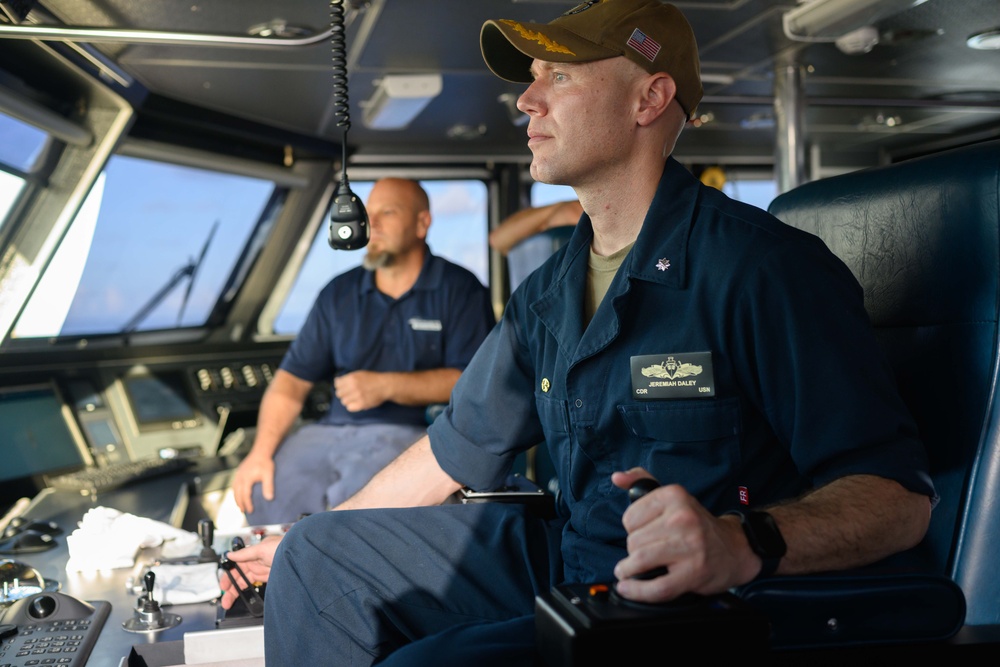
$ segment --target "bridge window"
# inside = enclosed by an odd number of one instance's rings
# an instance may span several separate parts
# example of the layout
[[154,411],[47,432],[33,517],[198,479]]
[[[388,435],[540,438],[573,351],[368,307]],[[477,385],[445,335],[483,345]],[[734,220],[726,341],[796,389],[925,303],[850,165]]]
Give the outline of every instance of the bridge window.
[[563,201],[569,201],[577,198],[575,192],[572,187],[561,185],[554,185],[536,182],[531,185],[531,206],[536,207],[543,206]]
[[[484,285],[488,285],[487,192],[485,184],[477,180],[426,180],[421,182],[428,194],[431,204],[432,223],[428,235],[428,244],[434,254],[450,260],[472,271]],[[326,222],[323,223],[282,308],[274,320],[274,333],[283,335],[296,334],[304,321],[319,291],[335,276],[359,265],[363,259],[364,251],[335,251],[328,246]],[[351,181],[351,189],[366,203],[373,181]]]
[[0,135],[3,139],[0,143],[0,161],[4,164],[24,172],[31,172],[49,137],[47,133],[33,126],[1,113],[0,114]]
[[722,191],[732,198],[758,207],[766,210],[770,203],[778,194],[777,183],[773,178],[767,179],[757,179],[746,178],[729,180],[724,184]]
[[25,184],[27,175],[33,171],[49,138],[48,133],[0,112],[0,229],[1,231],[9,212],[13,207]]
[[16,325],[12,336],[19,338],[105,334],[203,325],[214,308],[253,230],[263,218],[276,184],[267,180],[119,155],[112,156],[81,208]]

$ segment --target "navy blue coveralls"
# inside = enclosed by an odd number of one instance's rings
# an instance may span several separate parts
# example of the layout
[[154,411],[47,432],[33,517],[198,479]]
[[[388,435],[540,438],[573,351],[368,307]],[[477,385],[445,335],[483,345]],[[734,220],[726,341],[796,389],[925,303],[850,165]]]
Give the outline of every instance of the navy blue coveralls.
[[265,626],[268,665],[287,655],[313,664],[367,665],[399,647],[384,665],[532,664],[534,596],[557,582],[613,581],[613,566],[627,554],[621,518],[628,496],[610,483],[611,472],[642,465],[662,483],[681,483],[715,515],[742,505],[757,506],[788,498],[844,475],[866,473],[898,480],[904,487],[934,497],[924,450],[873,336],[856,280],[818,238],[786,226],[762,211],[731,200],[701,183],[670,158],[642,229],[591,322],[585,328],[582,308],[592,227],[584,215],[569,243],[518,287],[503,316],[460,379],[448,409],[428,430],[438,464],[457,481],[479,490],[501,485],[518,453],[544,440],[558,473],[560,519],[545,527],[517,506],[494,504],[328,513],[301,521],[282,541],[269,585]]

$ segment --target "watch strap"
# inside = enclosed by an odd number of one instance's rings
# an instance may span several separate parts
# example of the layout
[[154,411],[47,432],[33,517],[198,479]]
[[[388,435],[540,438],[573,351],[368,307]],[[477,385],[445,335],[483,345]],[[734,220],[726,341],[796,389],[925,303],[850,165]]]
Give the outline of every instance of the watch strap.
[[762,561],[762,567],[753,580],[771,576],[776,572],[782,558],[786,552],[787,548],[783,538],[773,518],[769,513],[759,510],[740,509],[728,511],[723,515],[735,515],[739,517],[741,526],[748,541],[749,546]]

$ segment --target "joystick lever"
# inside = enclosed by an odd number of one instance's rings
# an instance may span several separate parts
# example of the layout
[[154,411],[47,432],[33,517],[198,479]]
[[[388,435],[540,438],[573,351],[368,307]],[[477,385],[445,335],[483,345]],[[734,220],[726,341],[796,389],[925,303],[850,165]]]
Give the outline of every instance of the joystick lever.
[[144,632],[155,632],[176,626],[182,621],[181,617],[175,614],[163,612],[158,602],[154,599],[153,595],[155,580],[155,573],[150,569],[144,576],[145,594],[139,598],[137,607],[132,618],[123,623],[123,627],[126,631],[139,633]]
[[[264,600],[260,593],[260,588],[249,580],[236,562],[230,560],[224,555],[220,561],[220,566],[225,572],[250,614],[255,617],[262,617],[264,612]],[[231,542],[232,551],[236,551],[245,547],[244,540],[236,535]],[[240,586],[233,574],[234,569],[243,581],[244,585]]]
[[202,548],[197,561],[201,563],[219,562],[219,555],[213,550],[214,532],[214,525],[210,519],[202,519],[198,521],[197,528],[202,544]]
[[[629,488],[628,493],[629,503],[632,504],[660,485],[657,481],[649,478],[643,478],[638,480]],[[647,580],[662,576],[668,573],[668,568],[664,566],[660,566],[647,571],[633,576],[632,579]]]

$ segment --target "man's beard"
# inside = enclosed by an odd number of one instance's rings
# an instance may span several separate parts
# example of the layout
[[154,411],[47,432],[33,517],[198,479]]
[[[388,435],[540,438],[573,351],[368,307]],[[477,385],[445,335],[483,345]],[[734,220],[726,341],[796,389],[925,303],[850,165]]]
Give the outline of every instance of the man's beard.
[[369,250],[363,259],[362,265],[365,270],[374,271],[380,268],[384,268],[391,265],[395,258],[394,254],[386,250],[376,251]]

